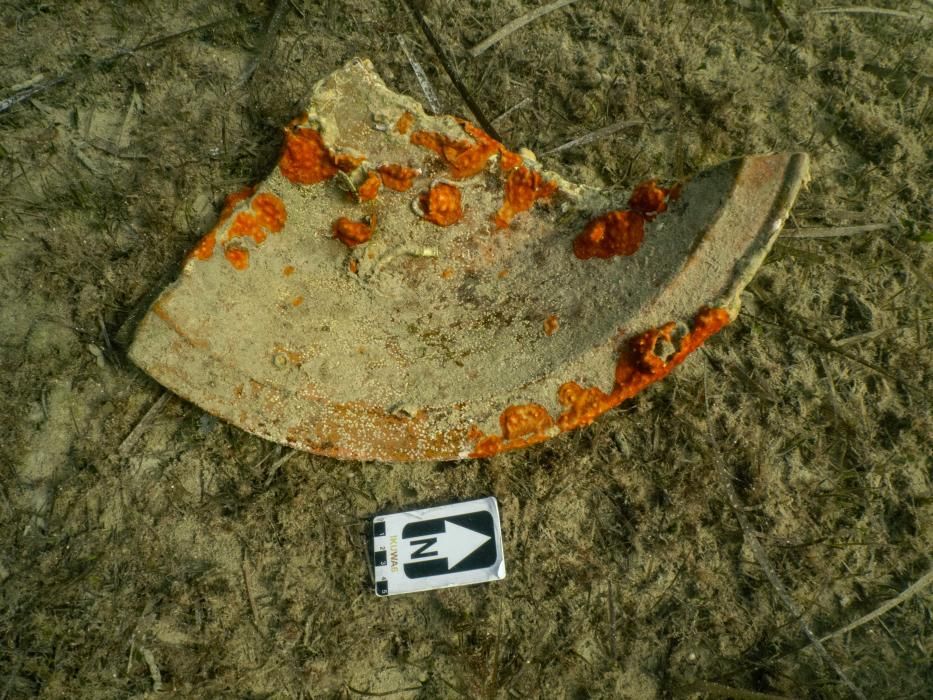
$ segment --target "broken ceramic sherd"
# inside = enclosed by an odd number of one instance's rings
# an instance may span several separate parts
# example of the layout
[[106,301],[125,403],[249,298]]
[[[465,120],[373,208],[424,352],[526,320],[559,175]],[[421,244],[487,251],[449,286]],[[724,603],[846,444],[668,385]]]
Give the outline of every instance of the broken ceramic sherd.
[[514,153],[469,123],[449,116],[431,117],[413,100],[389,90],[365,60],[355,60],[317,84],[306,113],[287,126],[280,164],[262,183],[229,197],[217,225],[190,254],[179,278],[160,295],[138,327],[129,356],[170,390],[245,430],[282,444],[338,458],[395,461],[481,457],[529,445],[583,425],[665,375],[737,314],[740,294],[771,247],[807,174],[808,158],[800,153],[751,156],[728,161],[671,190],[643,182],[623,208],[598,190],[574,184],[540,168],[530,155]]

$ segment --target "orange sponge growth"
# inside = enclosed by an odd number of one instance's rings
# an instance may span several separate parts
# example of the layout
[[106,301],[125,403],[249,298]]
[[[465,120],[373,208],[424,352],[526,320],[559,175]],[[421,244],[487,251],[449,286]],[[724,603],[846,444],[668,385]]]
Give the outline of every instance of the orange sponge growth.
[[243,270],[247,268],[249,263],[249,251],[246,249],[238,245],[233,245],[225,247],[224,254],[225,257],[236,270]]
[[316,184],[337,175],[338,167],[329,150],[325,145],[321,136],[316,130],[308,128],[286,128],[285,139],[279,165],[283,176],[295,184]]
[[332,231],[335,237],[349,247],[352,248],[363,243],[367,242],[371,239],[373,232],[374,221],[354,221],[345,217],[341,217],[333,223]]
[[363,202],[372,200],[376,198],[381,187],[382,182],[378,174],[374,172],[370,172],[364,181],[357,190],[357,194],[359,201]]
[[644,217],[635,211],[610,211],[589,222],[582,233],[573,241],[573,248],[575,256],[580,259],[586,259],[594,257],[605,259],[620,255],[631,255],[637,251],[641,244],[644,236]]
[[419,202],[425,219],[439,226],[449,226],[460,220],[463,216],[460,190],[455,186],[448,183],[440,182],[435,184],[427,191],[420,195]]
[[620,255],[626,256],[634,254],[639,248],[644,238],[644,224],[666,210],[668,200],[676,198],[679,194],[679,187],[668,189],[659,187],[651,180],[639,184],[632,193],[629,202],[630,210],[610,211],[590,221],[573,242],[574,255],[579,259],[600,258],[605,259]]
[[240,190],[227,196],[224,201],[222,209],[215,227],[203,237],[189,255],[188,259],[195,258],[199,260],[206,260],[211,258],[215,249],[217,232],[221,225],[231,216],[234,209],[238,203],[251,196],[255,190],[255,186],[247,186]]
[[635,395],[654,382],[664,378],[692,352],[730,322],[728,311],[720,308],[704,308],[694,318],[691,330],[679,338],[675,337],[676,324],[672,323],[645,332],[631,339],[618,358],[612,391],[607,393],[597,387],[586,388],[571,380],[558,387],[557,398],[564,411],[553,420],[545,408],[536,404],[509,406],[500,416],[501,435],[485,435],[474,427],[469,434],[476,441],[470,457],[488,457],[504,451],[523,447],[543,441],[553,434],[555,425],[562,432],[590,424],[596,417]]
[[545,181],[539,173],[524,166],[517,166],[511,170],[506,181],[504,202],[494,218],[497,228],[504,228],[509,224],[516,214],[530,209],[536,200],[549,198],[557,190],[557,186],[554,182]]
[[652,220],[656,215],[665,211],[667,207],[667,200],[678,198],[680,191],[679,185],[673,188],[662,188],[657,186],[654,179],[640,183],[634,190],[629,200],[630,209],[642,215],[648,221]]
[[248,237],[253,239],[255,243],[260,244],[266,239],[268,232],[266,228],[261,225],[255,214],[248,212],[242,212],[237,215],[227,233],[227,240],[239,237]]
[[440,132],[414,131],[410,138],[411,143],[430,149],[438,154],[448,166],[452,177],[456,179],[463,179],[471,177],[484,169],[490,157],[499,151],[501,145],[479,129],[463,121],[464,130],[475,138],[473,142],[463,139],[454,139]]
[[400,192],[405,192],[411,188],[415,177],[419,174],[418,170],[397,164],[386,164],[378,167],[377,170],[385,187],[392,190]]
[[553,425],[553,421],[546,408],[537,404],[531,403],[527,404],[509,406],[500,416],[500,426],[502,430],[502,434],[505,439],[511,439],[545,431]]
[[313,128],[301,127],[292,122],[285,130],[285,138],[279,164],[283,176],[295,184],[311,185],[330,179],[339,171],[350,172],[360,165],[366,158],[347,154],[333,154],[326,146],[320,133]]

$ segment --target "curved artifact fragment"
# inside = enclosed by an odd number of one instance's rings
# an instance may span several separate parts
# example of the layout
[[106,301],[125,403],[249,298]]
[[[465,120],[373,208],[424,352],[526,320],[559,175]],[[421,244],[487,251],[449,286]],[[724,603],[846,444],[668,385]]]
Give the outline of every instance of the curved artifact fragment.
[[672,190],[643,182],[621,208],[599,190],[577,185],[539,167],[531,155],[514,153],[465,120],[427,115],[417,103],[388,89],[366,60],[355,60],[317,84],[307,112],[286,127],[279,165],[263,182],[229,197],[217,225],[191,252],[177,281],[163,291],[139,325],[129,354],[133,361],[172,391],[247,431],[290,446],[340,458],[395,461],[479,457],[533,444],[582,425],[664,376],[737,314],[739,296],[779,233],[807,172],[808,158],[800,153],[749,156],[722,163]]

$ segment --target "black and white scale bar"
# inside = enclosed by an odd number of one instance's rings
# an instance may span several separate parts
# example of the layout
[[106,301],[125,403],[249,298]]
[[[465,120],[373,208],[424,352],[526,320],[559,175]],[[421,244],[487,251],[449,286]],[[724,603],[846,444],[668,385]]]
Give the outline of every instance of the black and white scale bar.
[[373,557],[376,594],[383,596],[500,580],[506,575],[497,502],[494,497],[425,509],[378,516],[373,519]]

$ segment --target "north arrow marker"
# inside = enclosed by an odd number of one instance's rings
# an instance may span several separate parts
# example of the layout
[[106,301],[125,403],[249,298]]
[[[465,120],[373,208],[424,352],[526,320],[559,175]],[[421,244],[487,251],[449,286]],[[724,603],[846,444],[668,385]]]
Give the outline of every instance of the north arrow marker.
[[446,558],[448,570],[453,568],[492,538],[489,536],[461,526],[448,520],[444,520],[445,531],[431,536],[424,536],[407,540],[410,547],[410,560],[419,561]]

